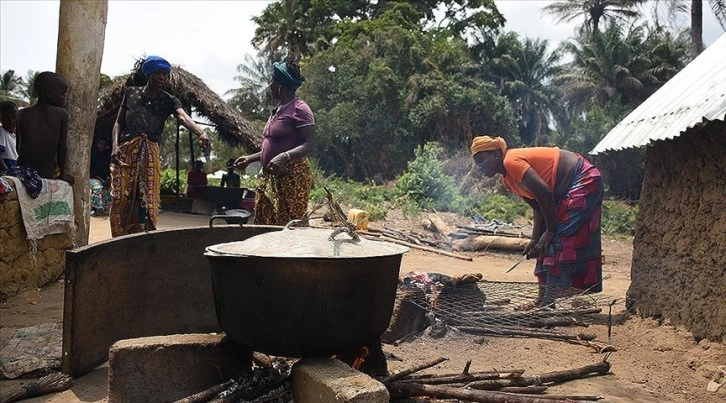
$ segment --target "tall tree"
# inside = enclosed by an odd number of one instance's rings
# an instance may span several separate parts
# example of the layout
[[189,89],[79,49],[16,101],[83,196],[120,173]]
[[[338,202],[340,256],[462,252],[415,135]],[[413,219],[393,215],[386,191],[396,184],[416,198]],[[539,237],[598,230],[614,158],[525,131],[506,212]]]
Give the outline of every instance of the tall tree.
[[253,57],[248,54],[245,57],[245,62],[237,66],[237,72],[240,73],[233,78],[240,83],[240,87],[227,91],[226,95],[232,96],[228,102],[247,118],[251,120],[262,120],[266,119],[269,112],[270,102],[270,98],[268,92],[269,82],[272,71],[272,60],[266,58],[262,52],[257,58]]
[[67,107],[69,113],[73,118],[69,121],[67,141],[68,150],[74,150],[68,154],[66,164],[70,174],[75,177],[74,190],[74,212],[76,228],[74,236],[75,245],[82,246],[88,244],[90,208],[89,172],[90,158],[99,92],[100,74],[108,9],[108,0],[92,2],[61,0],[59,14],[58,43],[56,66],[56,71],[68,80],[69,88]]
[[6,70],[0,74],[0,101],[10,100],[17,103],[21,101],[23,97],[23,92],[22,88],[24,84],[22,77],[16,75],[14,70]]
[[[678,17],[683,14],[688,14],[690,18],[690,52],[692,60],[703,51],[703,40],[702,36],[703,28],[703,7],[702,0],[661,0],[654,3],[653,12],[657,25],[660,20],[660,14],[664,10],[669,21],[674,24]],[[724,30],[726,30],[726,0],[708,0],[709,4],[715,16]]]
[[521,43],[517,34],[510,32],[498,37],[493,52],[482,54],[482,74],[497,83],[502,94],[507,97],[514,111],[519,130],[519,140],[526,145],[546,145],[549,131],[548,122],[551,111],[557,101],[557,93],[550,81],[560,73],[559,61],[561,57],[561,51],[548,51],[548,42],[545,40],[525,38]]
[[505,98],[498,95],[496,87],[476,77],[476,66],[469,53],[465,42],[448,31],[437,30],[425,31],[417,28],[418,18],[409,18],[420,13],[410,5],[399,3],[377,19],[343,25],[339,42],[303,61],[303,71],[309,79],[301,89],[301,95],[311,106],[318,122],[318,156],[320,165],[325,171],[353,179],[390,179],[398,175],[413,156],[413,150],[428,141],[437,141],[457,149],[470,142],[473,133],[484,133],[487,129],[508,137],[515,132],[512,112]]
[[257,26],[252,43],[258,49],[270,53],[286,50],[292,53],[302,54],[307,48],[307,43],[303,33],[304,28],[302,26],[304,22],[303,18],[304,10],[300,7],[304,2],[293,0],[282,0],[270,4],[265,10],[261,16],[253,17],[252,20]]
[[648,60],[641,46],[644,40],[644,30],[642,26],[624,32],[619,24],[612,22],[601,35],[582,33],[577,39],[566,42],[563,47],[574,59],[557,78],[556,82],[564,96],[563,101],[573,105],[576,111],[585,112],[593,102],[601,106],[614,99],[625,105],[636,105],[643,99],[638,93],[643,89],[642,74],[648,67]]
[[34,104],[37,100],[38,96],[35,87],[35,81],[40,71],[28,70],[23,80],[22,81],[23,85],[21,89],[22,95],[28,104]]
[[252,43],[260,51],[307,56],[318,50],[328,48],[339,35],[339,25],[374,20],[394,10],[418,15],[417,26],[422,29],[426,25],[437,24],[437,28],[441,28],[461,37],[481,32],[481,28],[487,28],[494,31],[503,25],[505,20],[496,7],[494,0],[333,0],[329,1],[313,0],[279,0],[270,4],[261,15],[252,19],[257,26]]
[[585,22],[584,27],[594,32],[599,32],[600,21],[610,19],[635,18],[641,14],[634,9],[647,0],[563,0],[549,4],[542,9],[545,13],[550,14],[557,18],[557,23],[566,22],[570,22],[579,18],[584,18]]

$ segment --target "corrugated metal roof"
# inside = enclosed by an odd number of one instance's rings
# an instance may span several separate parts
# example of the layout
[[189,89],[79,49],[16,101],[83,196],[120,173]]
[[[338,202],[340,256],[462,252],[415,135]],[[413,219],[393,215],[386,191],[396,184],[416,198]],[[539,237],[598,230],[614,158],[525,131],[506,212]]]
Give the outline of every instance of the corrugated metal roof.
[[655,141],[675,138],[688,129],[706,121],[726,119],[726,33],[719,38],[683,69],[626,117],[607,134],[589,154],[598,154],[604,152],[648,145]]

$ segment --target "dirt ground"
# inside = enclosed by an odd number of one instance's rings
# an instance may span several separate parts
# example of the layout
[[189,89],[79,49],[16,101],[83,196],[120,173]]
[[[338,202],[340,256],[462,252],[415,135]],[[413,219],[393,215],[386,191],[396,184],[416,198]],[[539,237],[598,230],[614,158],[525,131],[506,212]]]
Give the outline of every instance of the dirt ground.
[[[611,373],[605,376],[588,378],[551,387],[547,393],[556,394],[600,395],[608,402],[726,402],[726,386],[714,394],[705,390],[718,365],[726,365],[726,345],[702,340],[698,342],[683,328],[628,314],[624,306],[624,297],[629,285],[632,244],[629,240],[605,238],[603,243],[605,259],[603,293],[619,300],[613,307],[613,324],[610,342],[617,350],[608,358],[612,365]],[[476,336],[450,331],[444,338],[435,339],[424,335],[413,338],[396,346],[384,344],[390,372],[397,372],[439,357],[444,357],[448,360],[424,372],[437,374],[461,372],[467,360],[472,360],[470,371],[522,368],[530,375],[558,370],[571,369],[603,360],[603,356],[586,347],[556,341],[528,338],[507,338]],[[533,281],[531,262],[526,262],[509,273],[505,273],[519,258],[518,254],[495,252],[471,253],[472,262],[414,249],[403,257],[401,274],[412,272],[434,272],[452,275],[481,272],[485,279],[492,281]],[[49,322],[62,322],[63,282],[59,281],[37,290],[28,291],[9,300],[0,306],[0,347],[5,346],[18,328]],[[94,371],[75,380],[74,386],[68,391],[27,400],[33,402],[94,402],[107,400],[107,365],[102,365]],[[208,216],[165,212],[160,215],[159,229],[207,225]],[[90,243],[110,238],[108,217],[91,217]],[[601,314],[586,331],[597,334],[599,343],[608,345],[607,314]],[[389,217],[386,222],[375,222],[372,226],[384,224],[393,228],[420,227],[420,218]],[[31,380],[0,381],[0,388],[15,388]]]

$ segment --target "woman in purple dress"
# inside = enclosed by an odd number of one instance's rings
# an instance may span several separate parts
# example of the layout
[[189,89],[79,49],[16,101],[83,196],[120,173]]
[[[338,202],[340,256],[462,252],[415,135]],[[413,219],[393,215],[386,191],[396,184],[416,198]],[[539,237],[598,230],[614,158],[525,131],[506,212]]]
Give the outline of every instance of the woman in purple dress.
[[290,62],[275,62],[273,66],[273,71],[270,89],[273,99],[279,102],[266,123],[264,130],[264,137],[260,152],[237,158],[234,165],[243,172],[250,163],[260,161],[262,168],[261,182],[257,189],[255,204],[255,224],[270,225],[285,225],[291,220],[303,218],[307,211],[309,194],[312,186],[311,170],[307,157],[315,148],[315,123],[313,114],[307,103],[296,96],[295,92],[305,80],[297,64]]

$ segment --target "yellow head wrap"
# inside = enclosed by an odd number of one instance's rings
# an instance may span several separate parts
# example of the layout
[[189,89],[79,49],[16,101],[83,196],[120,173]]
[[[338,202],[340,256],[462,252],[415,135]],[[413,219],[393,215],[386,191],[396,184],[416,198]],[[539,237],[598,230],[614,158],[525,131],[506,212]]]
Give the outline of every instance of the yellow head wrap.
[[484,151],[489,151],[499,149],[501,149],[503,153],[507,151],[507,145],[504,139],[500,137],[480,136],[476,136],[473,140],[471,147],[471,151],[472,155]]

